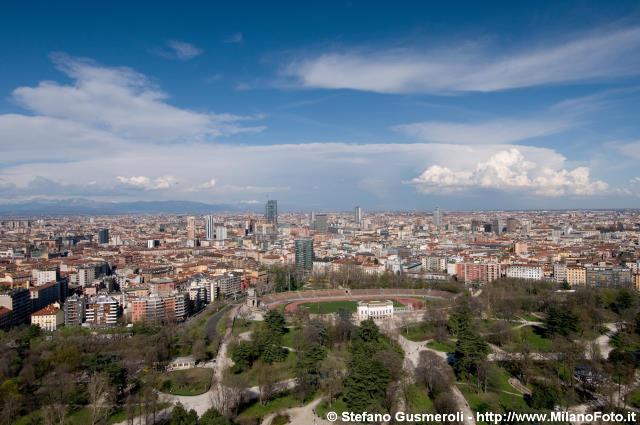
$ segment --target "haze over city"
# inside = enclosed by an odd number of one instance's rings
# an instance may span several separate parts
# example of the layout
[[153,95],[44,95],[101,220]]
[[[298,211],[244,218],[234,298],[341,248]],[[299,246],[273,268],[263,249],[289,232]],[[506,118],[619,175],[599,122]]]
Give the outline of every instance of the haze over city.
[[0,201],[6,204],[44,200],[56,202],[79,198],[97,201],[193,201],[259,210],[267,196],[279,199],[282,210],[349,210],[356,202],[369,210],[430,209],[437,205],[450,209],[639,207],[637,161],[640,157],[637,111],[640,95],[640,22],[637,2],[577,2],[521,4],[514,3],[404,4],[395,8],[383,3],[331,2],[314,5],[291,3],[280,9],[265,5],[206,4],[177,10],[168,3],[126,5],[126,11],[78,2],[5,5],[1,46],[0,99]]

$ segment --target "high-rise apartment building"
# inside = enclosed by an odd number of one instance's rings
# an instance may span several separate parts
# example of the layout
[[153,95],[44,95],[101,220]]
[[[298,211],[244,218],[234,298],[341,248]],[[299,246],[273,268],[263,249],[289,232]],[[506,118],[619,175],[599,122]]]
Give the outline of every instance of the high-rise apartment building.
[[317,232],[324,232],[324,233],[328,232],[328,218],[326,213],[316,213],[315,216],[313,226],[313,230]]
[[276,225],[277,223],[277,200],[268,200],[265,206],[265,219],[267,223]]
[[436,206],[433,213],[433,224],[438,230],[442,228],[442,214],[440,208]]
[[362,211],[361,207],[357,206],[355,207],[354,216],[354,221],[357,226],[360,226],[362,221]]
[[295,266],[308,271],[312,269],[313,263],[313,240],[310,238],[301,238],[295,240]]
[[98,232],[98,243],[101,244],[108,244],[109,242],[109,230],[105,228],[101,228]]
[[187,218],[187,239],[191,240],[195,239],[196,232],[196,228],[195,217],[191,216]]
[[25,323],[29,320],[29,316],[31,312],[31,304],[30,291],[27,289],[17,289],[1,292],[0,293],[0,307],[4,307],[11,310],[11,327]]
[[497,219],[493,219],[491,225],[491,231],[497,235],[501,235],[503,232],[503,224],[502,220]]
[[211,215],[207,215],[205,219],[206,219],[206,239],[209,240],[213,240],[215,231],[214,226],[214,217]]
[[227,228],[224,226],[216,226],[215,229],[215,239],[218,240],[223,240],[227,239]]
[[518,221],[514,218],[513,217],[509,217],[507,220],[507,232],[510,233],[515,233],[517,230],[518,225]]

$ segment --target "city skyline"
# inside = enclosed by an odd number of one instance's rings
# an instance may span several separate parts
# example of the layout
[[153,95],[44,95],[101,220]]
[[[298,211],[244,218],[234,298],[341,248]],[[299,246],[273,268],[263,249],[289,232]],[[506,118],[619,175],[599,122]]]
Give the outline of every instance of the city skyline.
[[[126,16],[70,2],[66,7],[10,5],[2,56],[4,65],[0,71],[0,136],[4,154],[0,166],[0,204],[80,199],[104,202],[189,201],[259,211],[268,196],[279,200],[284,210],[348,210],[359,204],[365,211],[431,209],[438,205],[444,210],[503,209],[640,208],[640,174],[634,169],[640,154],[635,106],[640,101],[640,13],[635,2],[520,5],[401,5],[396,8],[355,2],[324,5],[304,11],[290,4],[284,13],[255,5],[248,11],[227,4],[182,11],[184,23],[176,23],[172,9],[133,7]],[[314,14],[329,19],[330,26],[308,17]]]

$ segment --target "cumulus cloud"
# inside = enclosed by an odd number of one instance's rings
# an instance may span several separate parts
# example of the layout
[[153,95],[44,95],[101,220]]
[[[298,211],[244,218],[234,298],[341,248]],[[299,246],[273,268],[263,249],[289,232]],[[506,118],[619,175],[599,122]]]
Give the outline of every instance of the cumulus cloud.
[[201,183],[186,190],[193,192],[196,191],[204,191],[209,190],[215,187],[216,183],[216,179],[210,179],[209,181]]
[[152,179],[146,176],[133,176],[127,177],[121,176],[117,176],[117,180],[121,183],[127,185],[138,187],[147,190],[153,190],[168,189],[173,185],[177,183],[177,179],[172,176],[163,176]]
[[202,54],[203,50],[189,43],[175,40],[171,40],[167,42],[167,48],[162,48],[154,50],[154,53],[164,58],[182,61],[188,61]]
[[475,188],[527,191],[537,195],[554,197],[564,195],[593,195],[605,191],[608,187],[607,183],[597,180],[591,180],[589,168],[583,167],[578,167],[572,170],[550,168],[543,163],[539,164],[528,160],[524,156],[518,149],[513,148],[506,150],[500,151],[491,156],[487,161],[477,163],[474,169],[468,170],[454,170],[450,168],[438,165],[432,165],[420,175],[407,183],[414,185],[423,193],[446,193],[471,190]]
[[333,89],[351,89],[384,93],[432,93],[487,92],[508,89],[634,75],[640,74],[640,27],[630,27],[611,31],[587,34],[558,43],[554,40],[552,44],[541,47],[521,47],[513,52],[497,53],[476,43],[464,43],[459,46],[443,46],[437,49],[386,49],[382,48],[351,49],[341,52],[330,52],[295,60],[284,68],[285,75],[293,78],[296,84],[306,87]]
[[246,127],[239,123],[250,118],[234,115],[197,112],[175,107],[167,103],[168,96],[156,87],[143,75],[125,67],[105,67],[86,59],[72,58],[63,54],[55,54],[52,58],[57,68],[73,79],[73,84],[65,85],[49,81],[40,82],[37,87],[19,87],[13,91],[13,98],[21,105],[39,115],[67,121],[66,125],[86,126],[92,132],[108,131],[110,135],[133,139],[137,141],[160,142],[210,140],[221,136],[247,132],[260,132],[264,127]]
[[536,137],[544,136],[560,132],[571,126],[570,122],[559,120],[511,120],[507,119],[480,123],[463,123],[430,121],[399,125],[393,128],[419,140],[446,143],[477,144],[494,144],[509,143]]

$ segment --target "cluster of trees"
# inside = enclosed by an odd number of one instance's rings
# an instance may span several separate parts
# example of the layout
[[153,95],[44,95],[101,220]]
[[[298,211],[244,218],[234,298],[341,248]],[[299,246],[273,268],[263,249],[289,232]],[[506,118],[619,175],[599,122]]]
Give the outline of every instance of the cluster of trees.
[[166,425],[231,425],[231,422],[226,419],[220,412],[213,408],[209,409],[199,418],[196,411],[192,409],[188,411],[184,408],[182,404],[178,403],[173,409],[169,419],[166,423]]
[[252,335],[251,341],[239,341],[231,347],[231,357],[234,362],[233,372],[237,374],[250,369],[257,360],[261,360],[265,363],[269,364],[282,361],[286,358],[288,351],[282,347],[282,337],[286,330],[284,317],[275,310],[271,310],[266,314],[264,326],[258,328]]
[[[186,335],[192,331],[193,323],[187,323],[182,325],[137,324],[127,329],[118,328],[94,332],[78,327],[64,327],[53,333],[45,333],[35,326],[15,328],[8,332],[0,334],[0,423],[12,424],[18,417],[39,411],[42,423],[65,423],[69,415],[76,410],[84,408],[91,410],[92,422],[97,423],[117,409],[124,409],[129,416],[147,412],[152,416],[159,404],[153,387],[156,383],[154,370],[160,365],[174,357],[190,351],[194,342]],[[144,376],[143,370],[152,371]]]
[[342,394],[347,406],[353,411],[381,412],[382,411],[391,412],[398,399],[399,382],[402,372],[402,365],[404,354],[401,348],[380,332],[374,321],[370,319],[361,322],[360,326],[355,328],[349,349],[351,356]]

